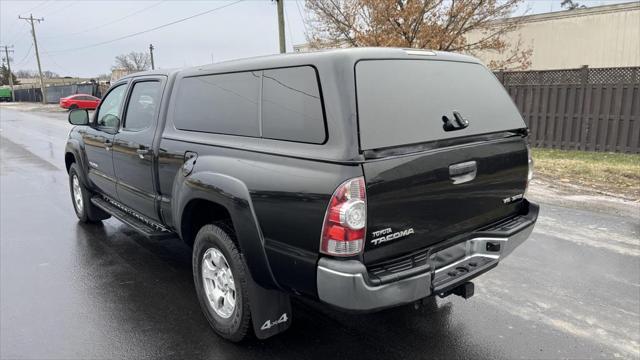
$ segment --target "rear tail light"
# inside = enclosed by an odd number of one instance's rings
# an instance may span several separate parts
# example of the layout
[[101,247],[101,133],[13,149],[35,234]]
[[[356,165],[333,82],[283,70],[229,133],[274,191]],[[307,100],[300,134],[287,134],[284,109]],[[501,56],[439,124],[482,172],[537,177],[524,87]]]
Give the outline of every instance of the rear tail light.
[[328,255],[337,256],[352,256],[362,252],[366,231],[366,203],[365,182],[363,177],[360,177],[348,180],[339,186],[335,191],[329,203],[325,216],[322,232],[320,248],[320,252]]

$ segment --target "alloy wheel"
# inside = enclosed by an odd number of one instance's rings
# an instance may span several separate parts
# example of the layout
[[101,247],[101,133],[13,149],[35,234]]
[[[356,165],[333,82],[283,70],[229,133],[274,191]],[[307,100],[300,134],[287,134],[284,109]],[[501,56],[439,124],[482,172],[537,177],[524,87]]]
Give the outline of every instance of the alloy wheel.
[[229,318],[234,312],[236,305],[236,291],[234,279],[230,266],[222,252],[216,248],[210,248],[204,253],[201,267],[204,289],[209,305],[214,311],[218,315],[223,318]]

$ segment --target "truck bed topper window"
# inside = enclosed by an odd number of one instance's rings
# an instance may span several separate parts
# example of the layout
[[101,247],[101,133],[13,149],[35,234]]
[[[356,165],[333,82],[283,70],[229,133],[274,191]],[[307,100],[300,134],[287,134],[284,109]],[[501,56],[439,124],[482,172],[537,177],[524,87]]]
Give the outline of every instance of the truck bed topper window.
[[293,67],[187,77],[180,80],[177,91],[174,123],[177,129],[183,130],[291,141],[296,142],[323,144],[326,140],[326,124],[320,87],[316,70],[311,66]]
[[377,149],[496,132],[524,128],[525,125],[517,109],[504,89],[492,73],[480,64],[429,59],[421,60],[366,60],[358,62],[355,69],[361,150]]

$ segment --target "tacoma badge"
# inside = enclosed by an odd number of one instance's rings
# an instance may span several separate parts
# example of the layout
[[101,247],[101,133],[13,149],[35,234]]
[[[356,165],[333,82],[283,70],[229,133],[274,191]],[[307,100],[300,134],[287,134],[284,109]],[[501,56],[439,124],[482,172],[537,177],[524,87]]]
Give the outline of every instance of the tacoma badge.
[[[393,233],[391,228],[387,228],[382,230],[374,231],[372,234],[375,238],[370,242],[375,245],[379,245],[382,243],[401,238],[415,233],[413,228],[403,230]],[[379,236],[381,235],[387,235],[385,236]]]

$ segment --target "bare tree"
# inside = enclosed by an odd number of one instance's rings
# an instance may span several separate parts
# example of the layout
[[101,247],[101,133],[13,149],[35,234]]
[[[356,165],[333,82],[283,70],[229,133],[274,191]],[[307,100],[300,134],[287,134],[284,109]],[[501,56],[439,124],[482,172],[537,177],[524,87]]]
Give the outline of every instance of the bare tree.
[[124,69],[131,72],[144,71],[150,69],[150,57],[148,53],[140,52],[131,52],[128,54],[123,54],[115,57],[115,64],[111,69]]
[[[15,72],[15,75],[20,78],[37,78],[39,75],[38,71],[34,70],[19,70]],[[42,72],[44,78],[50,79],[51,78],[58,78],[61,76],[57,73],[52,71],[46,70]]]
[[502,68],[523,69],[530,65],[531,50],[522,48],[521,40],[511,45],[506,39],[506,34],[517,29],[521,23],[517,18],[504,21],[523,0],[307,0],[306,5],[309,15],[307,22],[309,26],[308,42],[312,48],[320,48],[342,46],[385,46],[419,48],[475,54],[481,51],[489,51],[501,54],[505,60],[491,64]]
[[42,72],[44,78],[51,79],[56,78],[60,78],[60,75],[57,73],[47,70],[46,70]]
[[15,75],[20,78],[33,78],[38,76],[37,72],[35,72],[31,70],[19,70],[15,72]]

